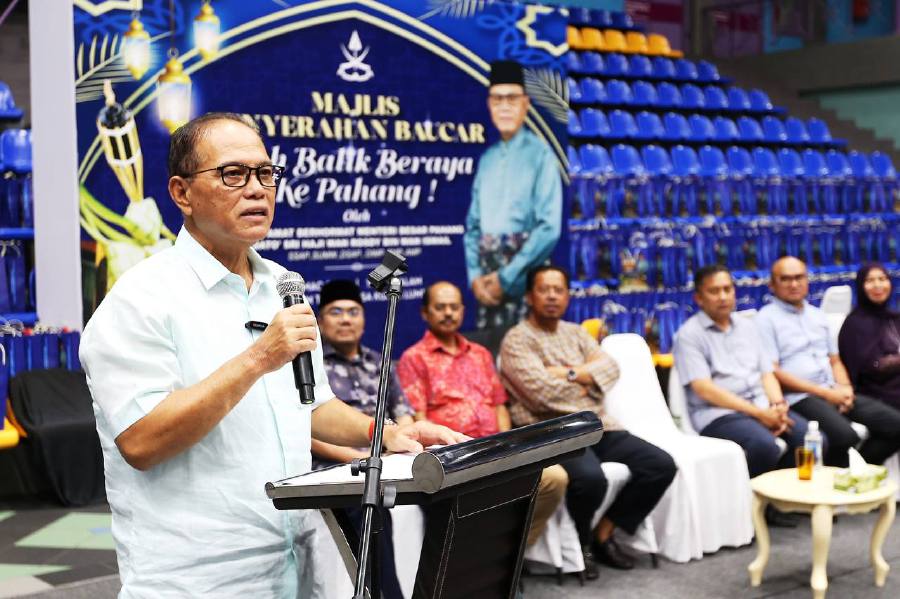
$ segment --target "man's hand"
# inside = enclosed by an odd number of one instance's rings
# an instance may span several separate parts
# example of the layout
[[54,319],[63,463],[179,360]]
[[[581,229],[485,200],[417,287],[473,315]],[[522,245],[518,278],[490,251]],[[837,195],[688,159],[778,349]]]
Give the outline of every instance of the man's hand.
[[849,412],[853,408],[855,400],[855,393],[851,385],[836,384],[831,391],[837,393],[839,398],[838,409],[840,413],[844,413]]
[[756,415],[756,418],[767,428],[775,434],[782,434],[786,428],[785,413],[780,406],[773,405],[765,409],[761,409]]
[[502,288],[500,287],[498,274],[495,272],[477,277],[472,284],[472,291],[478,301],[483,305],[492,307],[498,305],[502,299]]
[[305,303],[292,306],[279,311],[261,335],[248,350],[255,364],[259,366],[264,373],[273,372],[292,360],[300,353],[315,350],[317,329],[315,316],[309,304]]
[[454,431],[444,426],[435,424],[428,421],[418,421],[412,424],[392,426],[386,426],[384,430],[384,448],[393,452],[407,452],[418,453],[423,451],[424,447],[431,445],[450,445],[470,440],[470,437]]
[[567,379],[570,368],[565,366],[550,366],[546,368],[547,371],[552,377],[560,379]]

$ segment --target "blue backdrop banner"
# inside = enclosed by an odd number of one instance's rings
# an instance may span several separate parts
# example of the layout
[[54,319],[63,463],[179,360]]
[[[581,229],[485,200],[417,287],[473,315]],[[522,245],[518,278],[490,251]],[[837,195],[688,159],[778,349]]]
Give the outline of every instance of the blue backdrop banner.
[[335,278],[355,279],[363,288],[369,325],[364,343],[379,348],[386,302],[365,286],[365,275],[378,264],[385,248],[405,254],[410,266],[398,320],[397,347],[400,351],[416,340],[425,328],[417,314],[425,285],[446,279],[466,290],[467,328],[472,326],[476,306],[467,284],[462,239],[478,159],[497,138],[485,104],[489,61],[502,57],[523,63],[532,103],[526,126],[552,148],[564,173],[566,102],[564,85],[565,13],[550,7],[515,3],[448,0],[372,2],[334,0],[303,3],[217,1],[209,4],[155,0],[115,2],[75,0],[77,103],[86,305],[96,305],[122,272],[146,256],[170,246],[181,225],[181,216],[167,195],[166,157],[171,127],[185,118],[211,111],[233,111],[257,123],[273,161],[287,168],[276,194],[276,215],[270,235],[256,247],[264,256],[304,275],[314,305],[322,282]]

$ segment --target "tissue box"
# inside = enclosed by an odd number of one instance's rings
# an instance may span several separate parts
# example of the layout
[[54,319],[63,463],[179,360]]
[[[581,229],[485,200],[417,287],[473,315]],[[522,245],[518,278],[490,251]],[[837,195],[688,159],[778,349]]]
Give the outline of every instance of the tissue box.
[[854,472],[849,469],[838,470],[834,476],[834,489],[852,493],[862,493],[876,489],[887,476],[887,469],[883,466],[866,464],[865,467]]

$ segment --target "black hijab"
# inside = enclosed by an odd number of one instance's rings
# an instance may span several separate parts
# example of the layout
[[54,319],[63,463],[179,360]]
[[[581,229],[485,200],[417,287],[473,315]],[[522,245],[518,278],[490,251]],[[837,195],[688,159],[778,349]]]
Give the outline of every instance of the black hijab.
[[864,288],[866,279],[871,272],[876,269],[888,274],[887,268],[878,263],[863,264],[857,274],[855,283],[857,305],[844,322],[839,335],[839,347],[841,359],[847,369],[854,386],[859,386],[861,375],[872,367],[875,361],[887,354],[896,353],[898,349],[896,336],[900,328],[900,314],[890,308],[890,297],[886,302],[879,304],[872,301],[868,296]]

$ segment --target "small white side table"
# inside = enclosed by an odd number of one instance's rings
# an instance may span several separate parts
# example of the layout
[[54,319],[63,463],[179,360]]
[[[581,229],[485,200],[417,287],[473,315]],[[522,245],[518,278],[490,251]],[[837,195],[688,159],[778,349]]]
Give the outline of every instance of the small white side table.
[[770,539],[765,517],[765,507],[770,504],[780,511],[812,513],[813,563],[810,585],[815,599],[824,599],[828,584],[826,571],[827,559],[832,532],[832,516],[836,507],[849,514],[867,513],[880,507],[880,515],[873,532],[870,544],[870,557],[875,573],[875,583],[879,588],[883,586],[890,568],[882,556],[882,545],[895,516],[896,506],[894,496],[897,490],[897,483],[887,480],[879,487],[866,493],[854,494],[833,489],[834,473],[839,469],[827,467],[816,471],[811,481],[802,481],[798,479],[796,468],[777,470],[760,475],[751,480],[751,487],[754,493],[752,518],[756,534],[758,555],[748,567],[752,587],[759,586],[770,555]]

